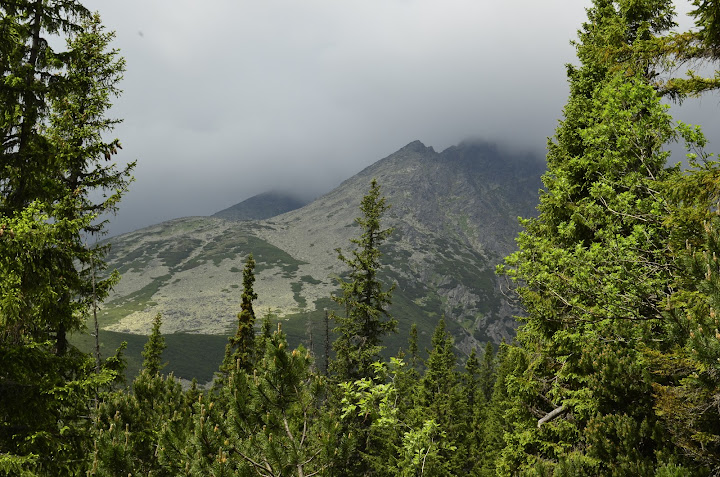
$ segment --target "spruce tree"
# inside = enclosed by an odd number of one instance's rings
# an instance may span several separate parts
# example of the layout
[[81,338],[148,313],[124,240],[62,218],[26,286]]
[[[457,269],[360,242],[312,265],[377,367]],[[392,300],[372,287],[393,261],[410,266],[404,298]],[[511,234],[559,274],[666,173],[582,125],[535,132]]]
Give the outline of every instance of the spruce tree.
[[[116,52],[107,48],[113,36],[102,31],[98,18],[92,15],[77,1],[50,2],[20,1],[0,4],[0,210],[0,280],[3,289],[0,304],[0,395],[0,467],[57,475],[75,471],[85,461],[91,403],[100,388],[115,379],[107,368],[96,376],[92,358],[69,345],[67,335],[80,329],[92,300],[103,298],[116,276],[92,285],[91,263],[103,270],[103,249],[85,246],[86,235],[103,231],[96,215],[112,210],[129,181],[129,169],[119,170],[104,161],[118,150],[118,141],[104,142],[101,137],[115,122],[104,118],[124,67]],[[47,41],[52,34],[68,39],[67,51],[56,52]],[[94,204],[91,199],[110,188],[110,198]]]
[[255,333],[255,323],[256,319],[252,303],[258,297],[253,288],[255,280],[254,272],[255,262],[252,254],[248,254],[243,271],[243,291],[241,297],[241,310],[237,315],[238,323],[235,335],[229,339],[221,371],[225,374],[236,368],[251,371],[254,364],[256,340]]
[[[518,467],[513,467],[522,457],[526,451],[522,446],[506,446],[506,439],[521,431],[536,424],[536,420],[525,411],[515,406],[518,401],[525,402],[530,398],[524,386],[525,382],[521,376],[528,366],[528,355],[523,348],[502,343],[495,358],[496,370],[491,396],[487,404],[482,410],[478,420],[479,441],[476,466],[478,475],[487,476],[520,473]],[[521,400],[516,394],[524,392]],[[510,467],[504,467],[509,462]]]
[[672,259],[666,254],[670,231],[663,225],[668,203],[660,192],[665,181],[679,174],[679,169],[665,166],[669,155],[665,144],[681,137],[660,98],[654,79],[661,73],[655,57],[647,57],[645,47],[656,44],[674,23],[671,1],[597,1],[588,11],[589,22],[583,26],[577,48],[580,67],[569,67],[570,97],[564,111],[564,118],[548,148],[548,171],[543,178],[546,188],[539,205],[539,218],[524,221],[525,230],[517,240],[521,250],[507,259],[509,267],[503,270],[519,282],[518,292],[529,315],[518,335],[529,365],[507,382],[513,387],[511,407],[515,422],[500,468],[505,472],[536,470],[573,474],[652,474],[660,459],[678,458],[653,410],[653,385],[644,369],[644,345],[661,342],[669,327],[662,314],[674,280]]
[[142,371],[147,373],[152,376],[157,375],[164,366],[161,361],[163,352],[166,347],[165,340],[160,332],[160,328],[162,323],[162,317],[160,313],[158,313],[153,320],[153,325],[151,333],[144,347],[142,354],[143,358]]
[[677,261],[669,251],[675,231],[666,225],[670,210],[666,185],[681,177],[678,167],[667,167],[667,143],[683,139],[693,148],[701,144],[684,126],[674,124],[660,98],[675,79],[666,77],[674,65],[668,62],[668,30],[674,26],[672,2],[665,0],[643,2],[595,0],[576,44],[580,67],[569,66],[570,95],[562,121],[548,147],[548,171],[543,178],[547,190],[541,196],[538,218],[524,221],[525,230],[518,238],[520,251],[509,257],[502,271],[518,281],[518,292],[529,315],[517,335],[522,348],[512,353],[528,361],[525,369],[516,368],[506,381],[510,394],[506,414],[514,420],[498,468],[501,474],[530,473],[565,475],[649,475],[683,462],[683,452],[666,438],[668,429],[657,413],[656,384],[646,368],[650,356],[667,353],[678,325],[668,314],[678,282]]
[[490,400],[495,385],[496,359],[492,342],[488,341],[486,344],[481,365],[480,364],[478,383],[479,390],[482,394],[482,397],[486,402]]
[[[35,277],[22,276],[17,286],[28,304],[13,311],[18,317],[16,333],[23,331],[40,340],[53,339],[57,355],[62,355],[67,348],[67,334],[78,329],[93,297],[103,299],[116,276],[97,282],[93,292],[91,262],[97,270],[104,270],[103,256],[105,249],[86,245],[86,235],[102,233],[104,222],[95,221],[100,214],[114,211],[122,193],[128,185],[133,164],[124,169],[106,163],[120,146],[116,139],[108,142],[102,139],[119,121],[105,117],[112,98],[118,94],[117,84],[123,75],[124,63],[115,50],[108,50],[113,34],[104,32],[98,16],[89,14],[79,2],[15,2],[3,5],[3,26],[12,40],[2,44],[2,100],[0,106],[4,119],[1,124],[0,215],[4,221],[19,217],[25,211],[34,213],[35,221],[47,220],[54,224],[53,233],[60,246],[50,244],[33,255],[33,267],[53,270],[54,306],[50,309],[30,305],[38,284]],[[63,33],[68,35],[68,50],[56,53],[48,44],[46,37]],[[97,202],[98,192],[107,196]]]
[[379,277],[381,252],[380,248],[393,230],[381,228],[381,219],[388,207],[385,198],[380,196],[380,186],[373,179],[369,192],[362,200],[360,208],[362,216],[355,219],[362,232],[359,238],[350,241],[357,246],[349,259],[337,248],[338,258],[350,268],[347,280],[341,281],[342,295],[332,297],[336,302],[344,307],[346,311],[345,317],[333,313],[333,319],[339,324],[334,330],[339,336],[333,344],[335,359],[331,364],[331,371],[340,380],[353,380],[372,376],[372,363],[379,360],[383,335],[396,331],[397,322],[389,314],[393,286],[386,290]]
[[[332,346],[336,356],[330,364],[331,379],[341,382],[354,382],[361,379],[376,379],[374,364],[380,359],[381,343],[385,334],[396,331],[396,321],[388,314],[393,286],[386,290],[379,277],[381,253],[379,249],[393,230],[381,228],[382,216],[389,206],[381,195],[377,181],[373,180],[369,192],[363,197],[360,207],[362,216],[355,219],[361,230],[360,238],[350,240],[356,247],[349,259],[337,248],[338,258],[350,268],[347,279],[340,282],[342,294],[332,299],[345,308],[345,315],[331,314],[337,325],[334,330],[338,337]],[[360,418],[353,418],[343,422],[335,433],[342,442],[333,460],[333,466],[342,470],[349,475],[362,475],[372,470],[372,464],[370,421]],[[331,394],[330,405],[331,413],[340,413],[340,398],[335,387],[335,393]]]
[[440,318],[431,340],[432,346],[426,363],[426,369],[419,386],[420,399],[424,420],[431,419],[444,434],[445,448],[439,451],[439,458],[442,463],[443,473],[450,475],[469,473],[472,463],[469,455],[472,417],[466,393],[459,374],[456,369],[457,361],[454,351],[454,341],[446,329],[444,316]]
[[418,362],[418,337],[417,324],[412,322],[408,344],[408,350],[410,354],[410,365],[413,370],[417,370]]
[[658,39],[653,47],[645,49],[644,55],[662,59],[668,69],[678,69],[683,66],[688,66],[685,77],[669,75],[655,79],[656,88],[660,94],[678,101],[720,88],[720,72],[717,68],[717,62],[720,57],[720,13],[720,3],[716,0],[692,0],[692,4],[695,8],[688,13],[693,17],[695,28],[687,31],[670,33],[666,37]]
[[[465,393],[468,404],[471,408],[474,408],[479,396],[480,391],[479,387],[480,365],[475,347],[474,347],[466,361],[464,369],[463,384],[465,388]],[[480,400],[485,401],[484,396]]]

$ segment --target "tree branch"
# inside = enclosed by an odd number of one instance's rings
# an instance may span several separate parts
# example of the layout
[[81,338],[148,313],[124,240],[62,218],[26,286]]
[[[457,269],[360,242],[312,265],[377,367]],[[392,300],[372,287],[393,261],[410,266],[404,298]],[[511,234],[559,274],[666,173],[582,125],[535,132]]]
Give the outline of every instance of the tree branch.
[[567,408],[563,405],[561,405],[545,415],[545,416],[538,420],[537,427],[540,428],[543,424],[551,421],[558,417],[564,413],[567,412]]

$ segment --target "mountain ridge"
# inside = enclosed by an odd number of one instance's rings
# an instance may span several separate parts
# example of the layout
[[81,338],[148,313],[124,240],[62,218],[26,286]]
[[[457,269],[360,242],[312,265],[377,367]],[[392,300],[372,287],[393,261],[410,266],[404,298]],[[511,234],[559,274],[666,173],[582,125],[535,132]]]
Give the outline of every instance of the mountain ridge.
[[239,222],[214,216],[177,219],[113,238],[109,265],[118,267],[125,276],[105,306],[106,330],[146,334],[155,312],[163,312],[166,332],[225,333],[233,327],[239,304],[242,262],[249,252],[256,258],[256,308],[261,316],[268,309],[293,327],[301,316],[316,316],[332,304],[329,297],[339,289],[337,280],[344,272],[334,249],[348,250],[349,240],[359,234],[353,220],[359,215],[359,204],[374,177],[391,207],[382,224],[396,229],[383,251],[386,264],[382,273],[387,282],[397,282],[393,312],[399,315],[402,334],[414,320],[423,323],[423,332],[429,332],[441,314],[447,316],[460,348],[466,350],[486,340],[497,342],[514,334],[513,310],[504,299],[493,267],[514,248],[514,239],[519,229],[516,217],[533,215],[544,165],[521,155],[511,156],[486,143],[465,143],[438,152],[415,140],[394,153],[375,162],[314,201],[299,208],[260,220]]
[[302,207],[308,203],[295,195],[280,191],[269,191],[253,196],[241,202],[219,211],[210,216],[217,217],[229,220],[243,221],[267,219]]

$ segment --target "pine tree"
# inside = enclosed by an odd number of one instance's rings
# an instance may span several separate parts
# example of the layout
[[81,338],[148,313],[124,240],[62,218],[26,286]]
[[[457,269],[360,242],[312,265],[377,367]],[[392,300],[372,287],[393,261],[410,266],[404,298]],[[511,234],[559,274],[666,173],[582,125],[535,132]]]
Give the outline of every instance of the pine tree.
[[90,450],[92,459],[88,474],[101,476],[134,475],[142,475],[167,476],[178,475],[175,468],[180,462],[168,462],[160,459],[161,450],[164,455],[171,454],[177,442],[172,439],[179,434],[184,442],[192,420],[189,418],[192,402],[191,398],[183,392],[180,383],[171,375],[152,374],[145,368],[133,382],[132,390],[119,390],[105,395],[97,413],[97,422],[93,445]]
[[262,353],[262,350],[264,350],[268,341],[273,334],[273,319],[277,320],[277,315],[273,313],[269,308],[263,317],[261,324],[260,331],[255,340],[255,349]]
[[334,448],[326,443],[331,434],[320,418],[319,398],[322,394],[322,379],[311,372],[311,355],[301,347],[290,352],[285,335],[279,328],[265,341],[265,347],[252,372],[247,372],[241,368],[232,371],[228,376],[226,385],[216,394],[207,395],[209,402],[198,402],[193,431],[186,454],[190,460],[189,471],[192,475],[265,475],[270,476],[293,475],[312,475],[325,469],[330,461],[328,454]]
[[154,319],[152,332],[145,345],[142,354],[144,358],[141,371],[132,384],[132,389],[121,389],[105,393],[96,413],[92,445],[92,461],[88,471],[88,475],[108,476],[123,475],[142,475],[165,476],[178,475],[173,464],[160,460],[161,448],[166,456],[176,450],[177,442],[173,439],[179,435],[183,440],[191,431],[191,406],[196,398],[191,392],[184,393],[180,384],[172,375],[162,375],[162,353],[165,348],[164,337],[160,334],[161,315],[157,314]]
[[[720,391],[720,337],[717,311],[720,307],[720,278],[718,263],[720,252],[720,223],[717,206],[720,195],[720,163],[699,149],[691,154],[691,166],[685,174],[668,182],[667,189],[671,204],[671,213],[666,220],[673,233],[670,244],[677,266],[674,293],[668,298],[665,314],[669,324],[665,348],[647,348],[646,355],[649,367],[656,379],[654,384],[656,413],[666,426],[673,440],[683,453],[693,459],[688,468],[703,465],[712,476],[720,471],[720,413],[714,403]],[[698,129],[688,127],[685,133],[702,145],[706,141]]]
[[331,364],[331,370],[339,380],[353,380],[372,376],[372,363],[378,360],[383,336],[396,330],[397,322],[390,317],[388,309],[391,303],[392,286],[386,291],[378,275],[380,270],[381,246],[391,233],[393,229],[382,229],[380,222],[383,214],[388,208],[384,197],[380,197],[380,187],[374,179],[368,193],[363,199],[360,208],[363,215],[355,220],[362,230],[361,237],[350,241],[358,247],[351,252],[353,258],[348,258],[337,248],[338,258],[350,268],[348,279],[341,282],[342,295],[332,297],[335,301],[346,308],[346,317],[333,313],[333,318],[338,324],[334,331],[340,335],[332,345],[337,357]]

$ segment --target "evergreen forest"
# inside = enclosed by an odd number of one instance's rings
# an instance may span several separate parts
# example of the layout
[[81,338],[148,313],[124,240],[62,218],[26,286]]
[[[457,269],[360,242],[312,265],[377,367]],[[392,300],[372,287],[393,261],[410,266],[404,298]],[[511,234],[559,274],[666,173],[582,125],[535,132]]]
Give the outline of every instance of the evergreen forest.
[[[238,476],[491,476],[720,476],[720,163],[707,150],[701,127],[672,120],[669,106],[720,88],[720,0],[691,0],[692,29],[677,32],[675,8],[671,0],[593,0],[574,41],[577,63],[567,66],[569,96],[554,136],[547,143],[547,170],[536,217],[523,219],[516,250],[497,269],[523,310],[515,340],[459,356],[443,319],[438,320],[428,353],[419,351],[417,327],[413,327],[402,350],[384,350],[383,339],[397,331],[392,314],[393,284],[381,281],[382,245],[393,231],[382,224],[389,207],[376,180],[359,205],[357,237],[336,250],[347,271],[333,300],[340,306],[327,317],[329,359],[318,359],[301,345],[292,350],[279,323],[255,315],[254,256],[246,257],[236,333],[229,339],[212,387],[184,386],[171,374],[164,374],[162,316],[158,315],[144,349],[142,370],[130,383],[125,380],[122,346],[111,356],[82,352],[68,340],[72,333],[85,331],[98,340],[98,310],[120,276],[106,267],[107,246],[94,244],[132,181],[134,162],[119,168],[112,159],[122,149],[119,139],[107,139],[121,120],[108,116],[126,66],[100,19],[77,0],[1,0],[0,5],[0,451],[0,475],[15,476]],[[686,149],[683,165],[670,155],[671,146]],[[49,37],[66,39],[63,47]]]

